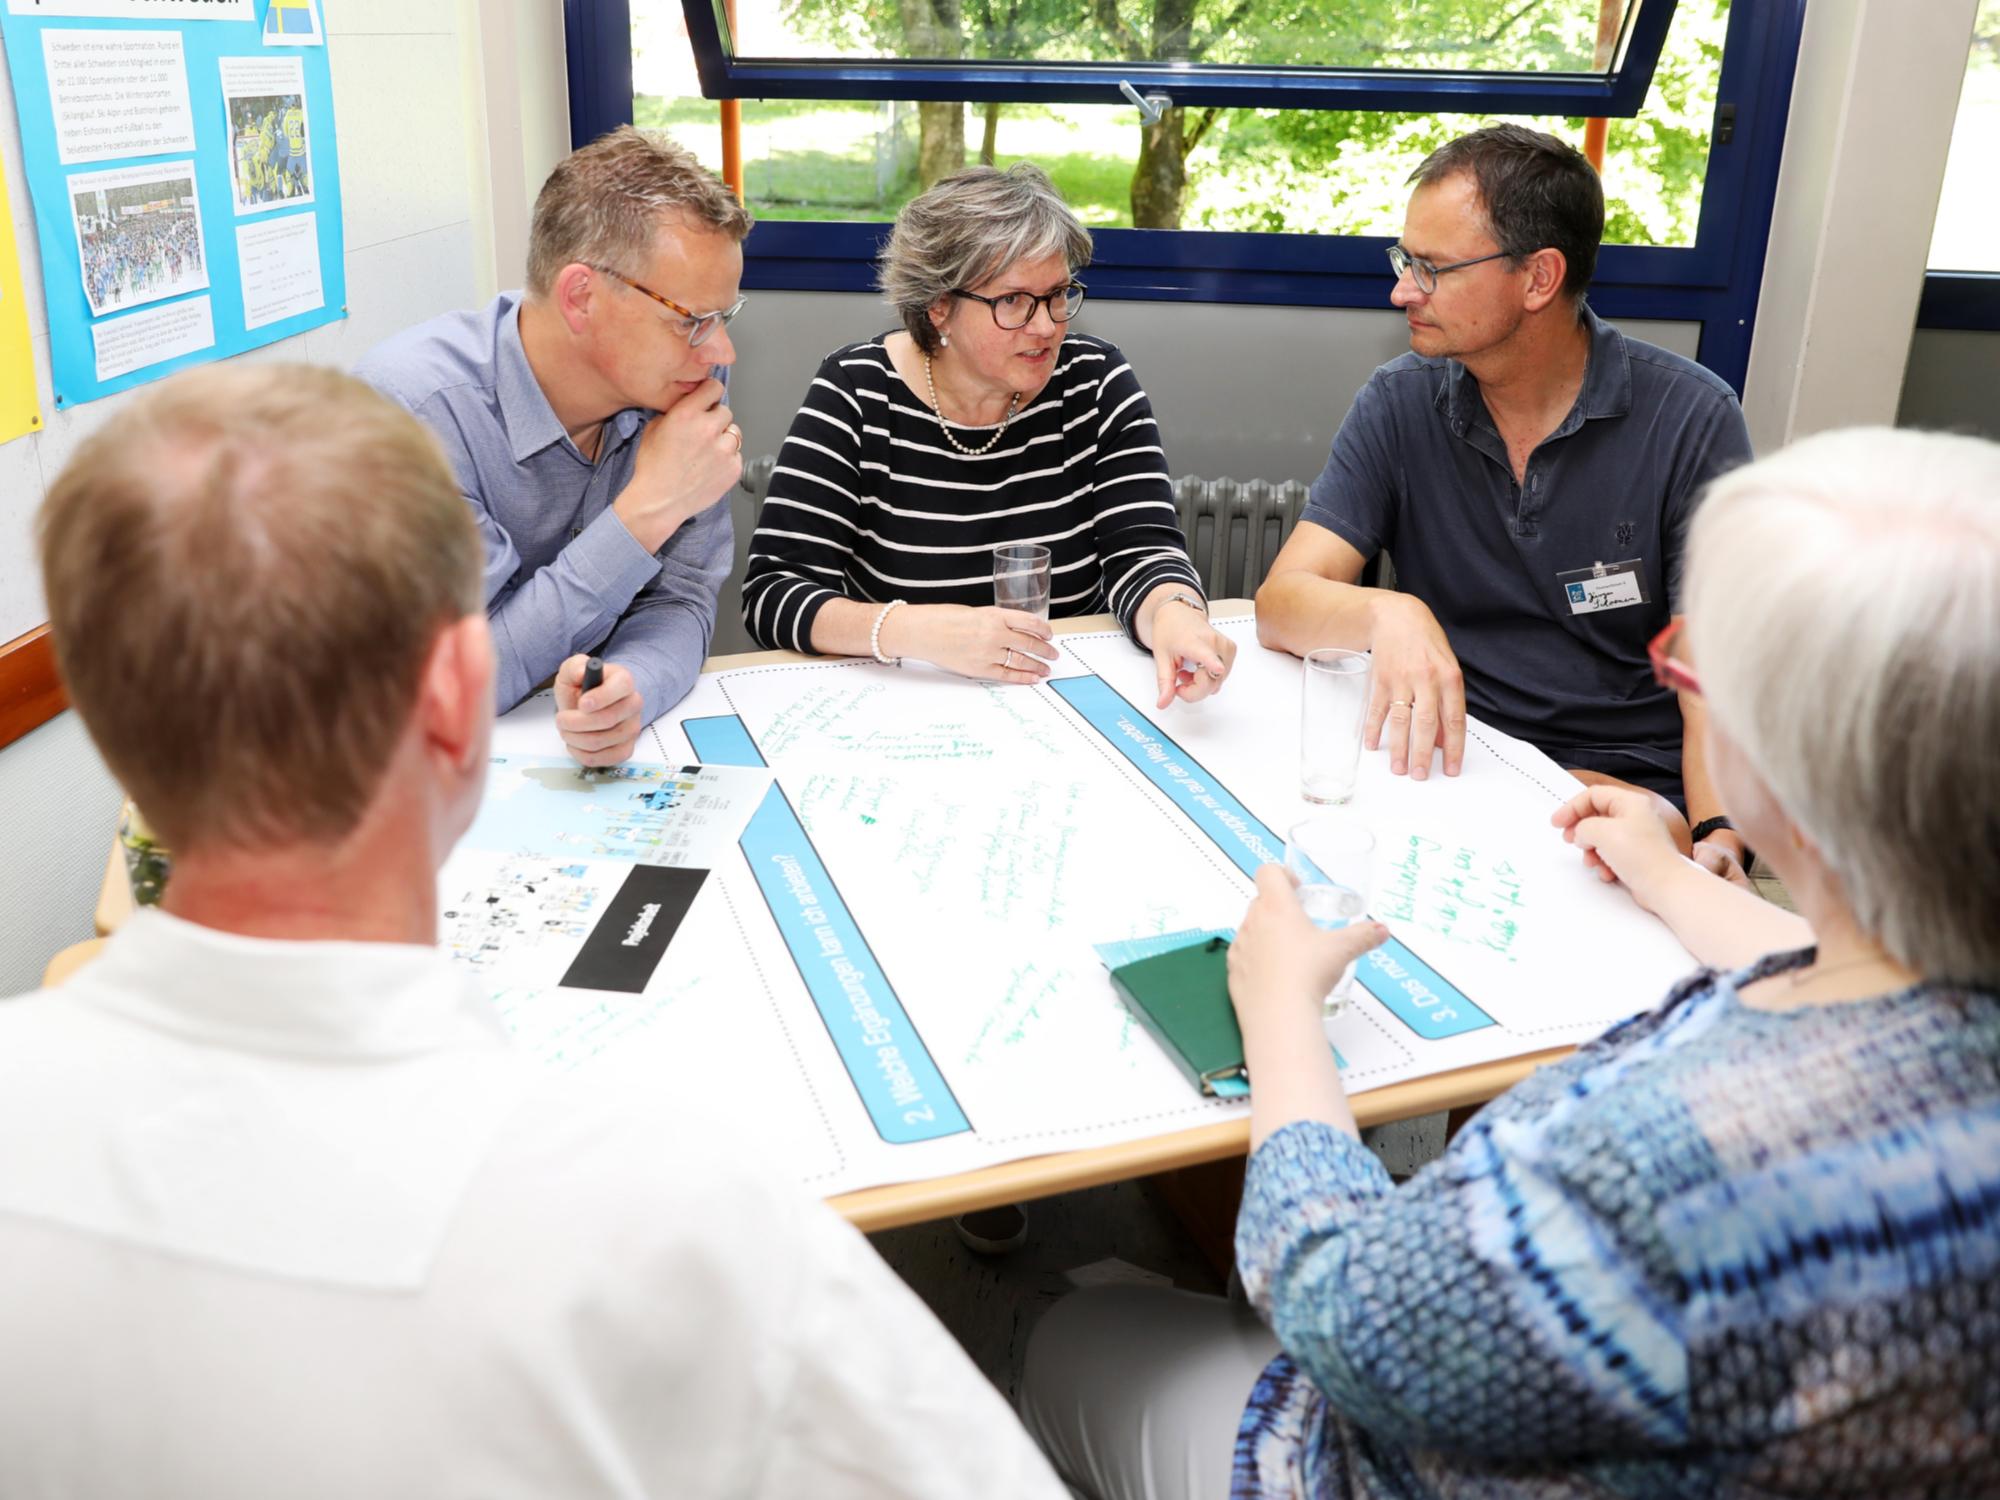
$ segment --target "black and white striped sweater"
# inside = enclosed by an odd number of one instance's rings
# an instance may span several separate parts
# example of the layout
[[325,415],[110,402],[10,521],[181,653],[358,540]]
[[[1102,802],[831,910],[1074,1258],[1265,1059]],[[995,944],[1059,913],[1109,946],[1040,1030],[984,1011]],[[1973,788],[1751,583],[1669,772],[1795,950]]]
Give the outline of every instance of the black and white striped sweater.
[[[1103,340],[1073,333],[1064,339],[1050,381],[986,454],[962,455],[948,444],[933,413],[895,372],[881,338],[836,350],[819,368],[780,455],[751,545],[743,590],[743,613],[749,633],[765,647],[810,651],[812,620],[828,598],[989,605],[993,602],[992,551],[1004,544],[1038,542],[1052,549],[1052,617],[1112,611],[1130,636],[1136,607],[1154,587],[1170,581],[1200,590],[1178,523],[1159,434],[1146,396],[1120,351]],[[952,425],[968,446],[978,447],[994,429]]]

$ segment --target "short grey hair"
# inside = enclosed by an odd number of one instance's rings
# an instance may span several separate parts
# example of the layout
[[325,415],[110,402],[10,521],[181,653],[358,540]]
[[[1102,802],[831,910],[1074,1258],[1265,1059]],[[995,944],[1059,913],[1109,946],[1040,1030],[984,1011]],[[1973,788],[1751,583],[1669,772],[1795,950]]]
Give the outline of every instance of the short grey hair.
[[983,165],[948,175],[904,206],[896,221],[879,263],[879,286],[921,351],[934,354],[940,343],[927,311],[950,291],[974,287],[1019,261],[1061,255],[1072,273],[1089,264],[1094,244],[1089,231],[1068,206],[1044,170],[1030,162],[1019,162],[1004,171]]
[[1988,986],[2000,977],[2000,587],[2000,445],[1971,437],[1855,428],[1816,436],[1722,478],[1709,493],[1692,527],[1686,601],[1690,647],[1715,723],[1744,753],[1793,823],[1815,844],[1862,928],[1898,960],[1929,977]]
[[666,134],[628,126],[619,127],[574,152],[557,165],[537,195],[531,227],[526,282],[530,294],[546,297],[558,272],[571,262],[610,268],[631,276],[642,275],[666,215],[692,227],[722,233],[739,242],[748,234],[753,222],[731,189]]

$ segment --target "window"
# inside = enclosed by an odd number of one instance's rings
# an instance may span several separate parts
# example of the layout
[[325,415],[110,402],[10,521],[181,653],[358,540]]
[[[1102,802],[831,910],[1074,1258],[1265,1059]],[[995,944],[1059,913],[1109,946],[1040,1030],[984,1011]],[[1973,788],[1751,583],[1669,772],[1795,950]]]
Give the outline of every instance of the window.
[[1978,12],[1927,264],[1935,271],[2000,272],[2000,197],[1993,192],[1993,159],[2000,146],[2000,0],[1982,0]]
[[[1035,158],[1098,233],[1090,280],[1092,298],[1382,308],[1389,288],[1382,248],[1400,226],[1408,173],[1433,145],[1495,118],[1529,119],[1574,141],[1606,129],[1607,240],[1590,295],[1605,316],[1698,322],[1701,360],[1740,389],[1746,370],[1805,0],[566,0],[572,138],[579,144],[624,120],[667,127],[717,169],[722,166],[716,98],[739,100],[742,180],[759,225],[746,245],[745,288],[866,292],[885,223],[928,180],[967,161]],[[1171,100],[1156,126],[1116,95],[1120,81]]]
[[[1151,129],[1131,105],[986,101],[982,104],[796,99],[742,101],[745,197],[760,220],[883,221],[948,164],[1030,158],[1047,168],[1080,216],[1093,226],[1392,236],[1399,230],[1409,168],[1432,148],[1490,119],[1485,115],[1176,105]],[[1612,243],[1687,247],[1696,241],[1730,0],[1681,0],[1638,118],[1611,122],[1606,156],[1607,238]],[[1478,56],[1489,65],[1588,65],[1598,0],[1480,5],[1470,0],[1377,0],[1341,8],[1347,26],[1321,44],[1343,59],[1390,58],[1399,68]],[[714,103],[699,97],[698,71],[677,0],[638,0],[633,13],[634,119],[665,128],[719,169],[721,137]],[[873,56],[894,46],[902,25],[896,7],[852,7],[839,0],[738,0],[739,46],[766,56]],[[1046,0],[971,0],[958,44],[981,52],[1039,56],[1064,44]],[[1364,48],[1357,14],[1386,11],[1405,29],[1377,28]],[[1543,116],[1528,121],[1580,142],[1582,120]],[[1268,26],[1236,49],[1271,51]]]
[[1427,108],[1449,93],[1499,112],[1631,115],[1639,106],[1677,0],[892,0],[737,0],[709,0],[686,0],[706,93],[712,97],[893,97],[1087,103],[1113,98],[1120,80],[1167,91],[1183,106],[1250,104],[1280,92],[1302,107]]

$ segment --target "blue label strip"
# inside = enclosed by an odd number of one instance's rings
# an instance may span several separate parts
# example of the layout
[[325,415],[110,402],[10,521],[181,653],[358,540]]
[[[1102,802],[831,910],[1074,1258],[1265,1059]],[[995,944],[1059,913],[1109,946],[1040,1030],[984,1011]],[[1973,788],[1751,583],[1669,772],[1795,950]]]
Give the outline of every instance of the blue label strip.
[[[1260,864],[1283,861],[1283,843],[1198,763],[1097,675],[1053,679],[1050,684],[1098,733],[1173,801],[1245,874],[1253,877]],[[1356,964],[1356,980],[1420,1038],[1436,1041],[1498,1024],[1406,946],[1393,937]]]
[[[880,1136],[891,1144],[909,1144],[967,1132],[971,1128],[859,930],[784,792],[774,784],[739,842],[760,889],[855,1088]],[[683,728],[697,757],[705,763],[761,766],[765,763],[739,717],[718,716],[684,721]]]

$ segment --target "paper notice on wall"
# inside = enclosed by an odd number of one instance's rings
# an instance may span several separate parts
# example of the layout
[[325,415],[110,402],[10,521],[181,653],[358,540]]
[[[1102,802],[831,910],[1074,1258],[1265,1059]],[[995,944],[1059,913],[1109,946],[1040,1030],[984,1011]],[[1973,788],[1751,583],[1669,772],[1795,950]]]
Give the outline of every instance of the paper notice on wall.
[[253,329],[324,306],[324,295],[319,260],[317,216],[310,212],[237,226],[236,234],[246,328]]
[[303,64],[297,56],[222,57],[218,60],[228,129],[232,203],[238,216],[311,203],[315,198]]
[[325,41],[315,0],[271,0],[264,22],[263,39],[265,46],[288,46],[323,45]]
[[194,151],[196,145],[181,35],[175,32],[49,30],[42,36],[59,159],[65,165],[106,159]]
[[128,372],[211,347],[215,340],[210,297],[203,296],[105,322],[92,328],[95,345],[97,378],[105,381]]
[[17,16],[43,18],[103,18],[132,20],[254,22],[256,18],[255,0],[8,0],[8,13]]
[[206,248],[199,210],[193,160],[179,161],[72,175],[67,181],[67,194],[78,245],[83,289],[92,317],[205,288],[209,283]]

